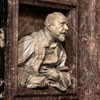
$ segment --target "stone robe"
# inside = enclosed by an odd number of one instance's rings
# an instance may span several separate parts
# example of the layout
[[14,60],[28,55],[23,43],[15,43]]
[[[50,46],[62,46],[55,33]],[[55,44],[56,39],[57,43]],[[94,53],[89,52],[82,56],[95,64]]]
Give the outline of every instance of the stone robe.
[[71,84],[70,74],[69,69],[65,64],[66,58],[66,53],[64,49],[61,44],[57,41],[56,42],[49,45],[48,41],[43,31],[41,30],[38,32],[34,32],[30,35],[24,37],[19,41],[18,50],[18,75],[19,85],[23,86],[21,87],[34,88],[38,88],[49,86],[54,87],[60,90],[61,91],[66,91],[67,89]]

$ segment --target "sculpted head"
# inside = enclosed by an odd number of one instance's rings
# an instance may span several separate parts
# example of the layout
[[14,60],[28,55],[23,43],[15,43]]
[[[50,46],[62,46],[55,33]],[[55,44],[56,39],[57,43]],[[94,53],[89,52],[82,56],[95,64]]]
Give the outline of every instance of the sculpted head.
[[67,23],[68,24],[66,16],[65,17],[62,13],[58,12],[53,12],[55,13],[52,13],[48,15],[47,16],[45,22],[45,26],[47,30],[49,30],[50,33],[49,33],[52,37],[61,41],[64,41],[65,40],[65,36],[66,32],[68,29]]

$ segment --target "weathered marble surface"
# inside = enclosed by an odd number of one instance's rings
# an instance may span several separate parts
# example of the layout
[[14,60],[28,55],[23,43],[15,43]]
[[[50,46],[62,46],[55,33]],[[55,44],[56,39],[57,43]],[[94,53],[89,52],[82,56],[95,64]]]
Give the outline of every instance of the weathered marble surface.
[[79,65],[78,70],[79,70],[78,74],[79,88],[79,100],[100,100],[100,0],[79,0],[79,32],[79,61],[78,59]]
[[[48,89],[45,92],[44,90],[41,92],[37,90],[31,91],[33,90],[20,89],[20,91],[17,87],[17,48],[16,50],[18,38],[18,34],[19,32],[19,36],[21,32],[16,31],[18,30],[18,2],[17,0],[10,0],[8,3],[8,13],[7,29],[6,44],[6,66],[5,75],[5,79],[6,85],[5,83],[6,88],[5,99],[8,100],[15,99],[15,97],[14,96],[20,93],[20,97],[16,97],[16,100],[33,100],[38,100],[43,97],[43,100],[44,100],[44,98],[49,100],[56,99],[54,100],[68,99],[72,100],[73,99],[77,99],[76,94],[72,94],[75,93],[76,93],[77,77],[77,70],[76,72],[77,64],[77,34],[74,29],[73,30],[70,26],[70,33],[67,38],[66,42],[64,45],[65,49],[66,47],[66,52],[68,52],[68,55],[69,57],[66,63],[72,67],[73,71],[72,71],[74,83],[71,90],[73,91],[69,92],[68,92],[64,94],[57,91],[51,88],[49,92]],[[47,16],[48,12],[56,11],[60,11],[66,14],[67,13],[68,13],[66,4],[67,6],[67,1],[65,6],[60,5],[60,3],[55,4],[54,6],[48,3],[48,4],[50,8],[46,9],[43,7],[44,9],[37,9],[39,10],[35,12],[32,10],[35,10],[35,7],[31,5],[30,7],[29,4],[26,10],[24,4],[23,9],[24,13],[24,16],[22,12],[20,13],[22,18],[19,22],[23,22],[23,18],[27,21],[27,19],[30,18],[29,22],[30,21],[31,22],[27,24],[23,23],[22,26],[26,26],[22,28],[20,24],[20,29],[22,30],[26,28],[31,25],[35,21],[35,23],[37,30],[41,28],[37,26],[43,25],[43,21],[46,14]],[[70,22],[71,26],[75,28],[77,31],[77,13],[75,8],[70,14]],[[71,10],[71,8],[74,6],[68,6],[68,9]],[[39,11],[43,13],[43,17],[39,12]],[[39,18],[40,20],[37,21],[35,18]],[[38,94],[39,94],[38,97],[34,96]],[[30,12],[30,16],[29,17],[27,17],[29,14]],[[28,31],[28,33],[32,32],[33,31]],[[54,9],[55,5],[57,9]],[[21,33],[24,33],[27,31],[23,30],[25,31]],[[41,16],[42,16],[42,18],[38,17]],[[33,22],[31,21],[30,20],[34,20],[33,21]],[[71,1],[68,0],[70,3]],[[32,19],[33,17],[34,16],[34,19]],[[38,7],[41,8],[43,8],[42,7]],[[23,36],[25,34],[21,35]],[[21,37],[20,35],[19,39]],[[34,93],[34,95],[31,94]],[[29,0],[32,1],[34,0]],[[29,10],[27,10],[28,9],[29,7]],[[65,10],[60,10],[63,9]],[[12,5],[13,3],[13,7]],[[39,5],[38,3],[37,5]],[[16,93],[17,91],[18,93]],[[68,45],[69,44],[71,45]],[[56,95],[53,95],[54,94]]]
[[63,47],[60,42],[66,41],[65,40],[66,34],[68,30],[68,25],[67,27],[68,21],[67,19],[62,13],[58,12],[54,12],[52,13],[47,15],[47,16],[44,23],[45,25],[44,29],[43,29],[38,32],[34,32],[31,34],[24,37],[20,40],[19,39],[18,50],[18,74],[19,84],[23,87],[32,88],[30,89],[39,88],[47,87],[49,86],[54,87],[60,90],[61,91],[66,91],[69,86],[71,86],[71,81],[69,68],[65,65],[66,59],[67,58],[66,53]]

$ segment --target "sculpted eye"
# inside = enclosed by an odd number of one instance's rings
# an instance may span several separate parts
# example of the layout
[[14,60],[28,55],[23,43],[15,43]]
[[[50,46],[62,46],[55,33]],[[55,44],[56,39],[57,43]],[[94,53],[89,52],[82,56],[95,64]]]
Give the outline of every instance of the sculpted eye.
[[66,22],[61,22],[61,25],[64,25],[65,23]]
[[64,26],[65,22],[62,22],[59,24],[62,28]]

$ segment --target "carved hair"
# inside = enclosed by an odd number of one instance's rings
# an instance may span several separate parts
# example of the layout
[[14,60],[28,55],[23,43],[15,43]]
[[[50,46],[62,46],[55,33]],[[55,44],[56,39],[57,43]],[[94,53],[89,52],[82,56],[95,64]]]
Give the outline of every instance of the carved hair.
[[62,13],[58,12],[54,12],[52,13],[47,15],[47,16],[44,23],[46,26],[53,25],[53,24],[56,19],[59,19],[60,16],[64,16]]

